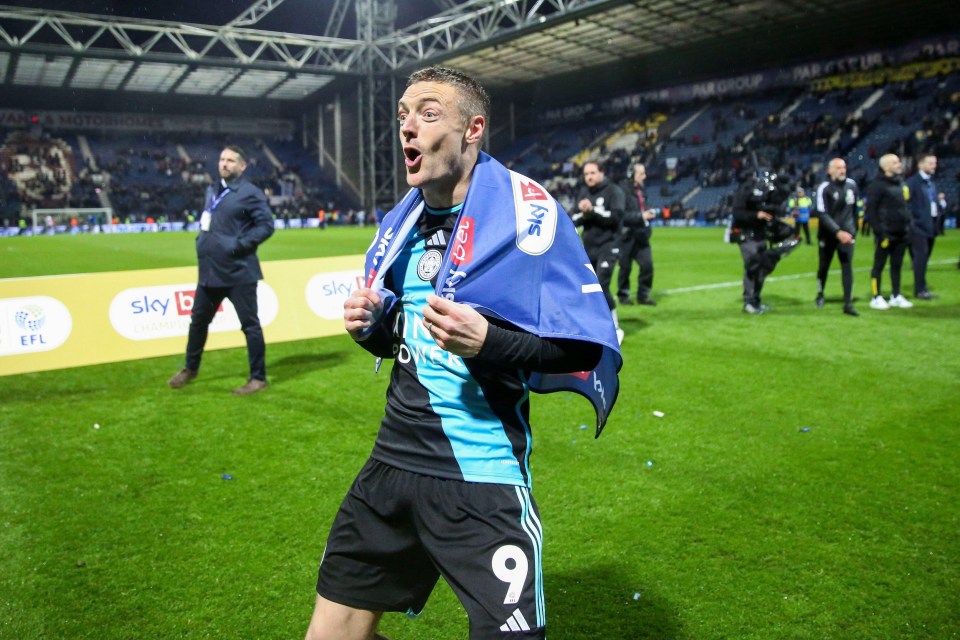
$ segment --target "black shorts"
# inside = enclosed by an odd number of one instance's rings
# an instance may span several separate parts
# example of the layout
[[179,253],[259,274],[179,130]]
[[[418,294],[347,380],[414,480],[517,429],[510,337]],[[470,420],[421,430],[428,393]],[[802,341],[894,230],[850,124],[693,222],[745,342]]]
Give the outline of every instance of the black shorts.
[[538,511],[529,490],[524,487],[440,479],[402,470],[370,459],[359,473],[344,500],[332,526],[320,566],[317,587],[320,597],[358,609],[420,613],[440,575],[446,579],[469,615],[471,640],[508,637],[512,640],[545,638],[545,610],[542,579],[542,532]]

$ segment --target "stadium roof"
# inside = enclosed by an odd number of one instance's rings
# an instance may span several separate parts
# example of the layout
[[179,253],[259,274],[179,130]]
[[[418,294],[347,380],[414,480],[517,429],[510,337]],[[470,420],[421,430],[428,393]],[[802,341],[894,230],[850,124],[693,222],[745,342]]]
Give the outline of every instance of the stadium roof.
[[[0,7],[0,85],[7,90],[22,86],[201,96],[241,97],[274,100],[300,100],[318,91],[338,77],[363,77],[369,63],[381,72],[403,74],[427,64],[443,63],[469,72],[491,89],[514,87],[565,74],[605,69],[629,59],[642,66],[645,60],[662,66],[665,59],[691,70],[749,59],[763,43],[762,55],[773,55],[771,62],[790,57],[834,54],[947,32],[957,26],[953,2],[930,1],[923,8],[898,0],[465,0],[352,0],[248,0],[213,2],[174,0],[133,2],[49,0],[10,0]],[[360,11],[368,11],[369,19],[357,20]]]

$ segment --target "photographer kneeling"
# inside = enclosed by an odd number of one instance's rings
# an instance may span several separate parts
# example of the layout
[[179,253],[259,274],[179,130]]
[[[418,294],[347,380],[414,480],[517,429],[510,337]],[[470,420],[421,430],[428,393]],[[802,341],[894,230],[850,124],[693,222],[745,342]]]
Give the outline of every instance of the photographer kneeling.
[[780,259],[794,249],[800,242],[793,227],[779,218],[785,215],[783,204],[788,194],[786,186],[779,183],[777,174],[767,171],[758,171],[756,176],[746,179],[733,196],[732,207],[733,218],[730,241],[739,244],[744,264],[743,289],[744,313],[761,314],[769,308],[761,303],[761,293],[766,276],[773,271]]

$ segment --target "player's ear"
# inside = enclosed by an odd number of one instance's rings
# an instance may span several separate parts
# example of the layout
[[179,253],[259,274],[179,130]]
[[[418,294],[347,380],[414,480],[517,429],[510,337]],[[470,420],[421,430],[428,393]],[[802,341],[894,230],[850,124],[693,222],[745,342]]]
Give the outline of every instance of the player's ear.
[[485,127],[485,118],[481,115],[476,115],[469,118],[467,129],[465,135],[465,141],[469,144],[477,143],[482,137]]

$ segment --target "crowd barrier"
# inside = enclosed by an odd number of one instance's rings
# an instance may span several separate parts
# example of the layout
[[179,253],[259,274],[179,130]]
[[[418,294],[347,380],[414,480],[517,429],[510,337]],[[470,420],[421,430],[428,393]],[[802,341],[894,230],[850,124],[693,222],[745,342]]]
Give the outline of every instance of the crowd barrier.
[[[197,267],[175,268],[0,280],[0,376],[170,355],[184,353],[196,283]],[[266,341],[271,343],[343,334],[342,304],[352,291],[363,283],[362,256],[341,257],[262,262],[264,278],[258,285],[259,313]],[[206,349],[220,349],[246,346],[237,316],[230,302],[225,300],[211,325]]]

